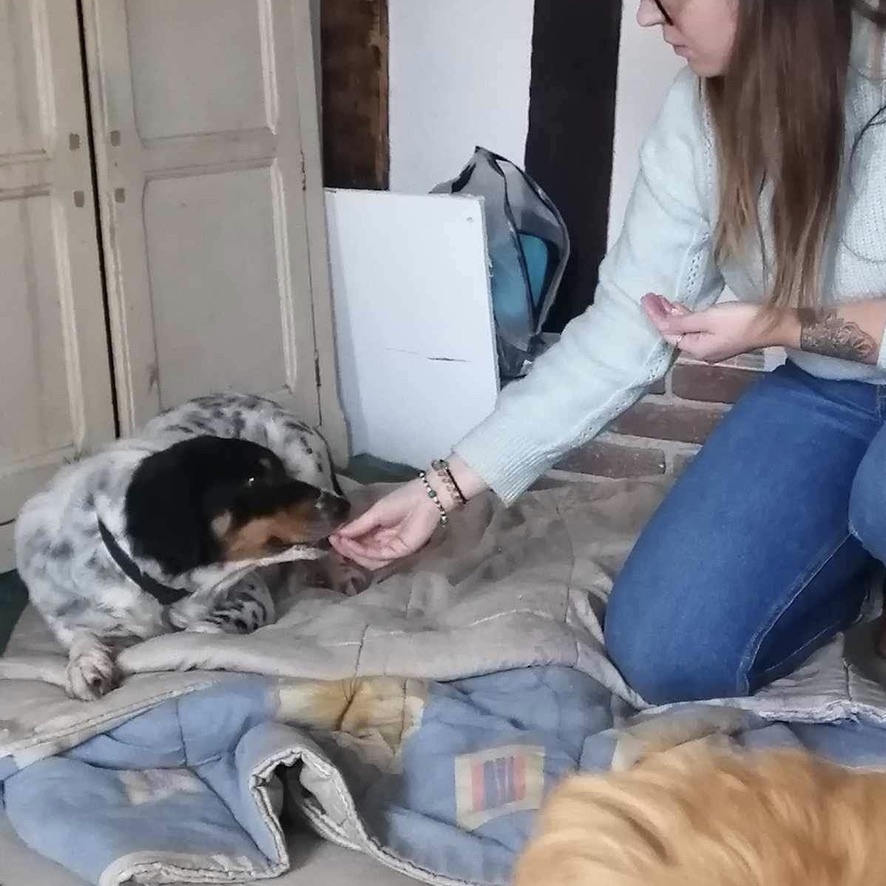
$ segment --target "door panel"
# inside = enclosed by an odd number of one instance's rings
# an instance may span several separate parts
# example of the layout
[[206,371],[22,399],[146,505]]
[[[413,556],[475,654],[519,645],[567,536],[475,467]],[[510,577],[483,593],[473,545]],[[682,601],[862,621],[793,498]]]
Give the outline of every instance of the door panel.
[[136,127],[142,140],[256,129],[275,129],[274,96],[275,89],[272,46],[273,25],[268,4],[254,0],[127,0],[125,5]]
[[3,420],[0,458],[13,464],[38,452],[55,451],[72,444],[72,428],[65,360],[65,340],[59,301],[60,280],[57,271],[57,252],[52,220],[51,196],[45,194],[0,201],[0,254],[3,258],[3,322],[0,326],[0,377],[6,381],[0,388],[0,416],[16,416],[16,421]]
[[0,155],[5,157],[44,150],[49,135],[42,119],[51,105],[39,86],[38,54],[46,32],[41,29],[34,4],[5,1],[0,5],[0,71],[0,127]]
[[[174,403],[213,389],[221,376],[234,388],[247,391],[272,391],[279,385],[280,369],[287,361],[279,295],[275,209],[282,198],[278,179],[268,167],[149,181],[145,198],[145,225],[151,269],[152,297],[159,388],[165,400]],[[237,343],[241,338],[262,345],[229,351],[218,344]],[[239,297],[224,297],[229,291]]]
[[115,428],[90,164],[75,3],[50,0],[0,0],[0,291],[0,572],[11,567],[11,524],[22,504],[63,464],[113,438]]

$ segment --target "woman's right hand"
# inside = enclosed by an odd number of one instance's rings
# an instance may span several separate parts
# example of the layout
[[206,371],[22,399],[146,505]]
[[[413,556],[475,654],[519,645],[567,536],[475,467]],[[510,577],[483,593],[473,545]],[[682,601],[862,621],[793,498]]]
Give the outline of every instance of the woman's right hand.
[[330,537],[331,544],[338,553],[371,570],[380,569],[421,549],[431,537],[440,519],[440,512],[428,495],[420,480],[414,480],[389,493],[358,518],[342,527]]
[[[371,570],[378,570],[418,551],[429,541],[440,521],[440,509],[430,497],[423,482],[418,479],[407,483],[382,498],[359,517],[342,527],[330,537],[331,544],[338,553]],[[486,488],[481,478],[461,461],[455,458],[450,461],[450,468],[466,498],[471,498]],[[455,502],[436,477],[429,471],[428,480],[437,492],[440,500],[448,513],[455,509]]]

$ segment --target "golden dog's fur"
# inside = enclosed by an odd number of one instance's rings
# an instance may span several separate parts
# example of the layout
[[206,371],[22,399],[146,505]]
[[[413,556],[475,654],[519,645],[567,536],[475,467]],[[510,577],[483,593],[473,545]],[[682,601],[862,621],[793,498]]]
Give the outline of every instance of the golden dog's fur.
[[886,883],[886,774],[854,772],[795,751],[775,751],[741,755],[697,750],[659,754],[628,772],[596,776],[573,776],[556,789],[541,812],[539,832],[518,863],[514,886],[869,886]]

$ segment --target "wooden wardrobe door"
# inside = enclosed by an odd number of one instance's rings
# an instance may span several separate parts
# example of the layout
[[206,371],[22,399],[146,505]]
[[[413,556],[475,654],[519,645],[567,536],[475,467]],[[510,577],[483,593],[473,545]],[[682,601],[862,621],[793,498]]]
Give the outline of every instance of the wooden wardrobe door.
[[76,6],[75,0],[0,0],[0,572],[13,567],[13,521],[23,502],[67,462],[114,438],[115,429],[110,368],[103,300]]

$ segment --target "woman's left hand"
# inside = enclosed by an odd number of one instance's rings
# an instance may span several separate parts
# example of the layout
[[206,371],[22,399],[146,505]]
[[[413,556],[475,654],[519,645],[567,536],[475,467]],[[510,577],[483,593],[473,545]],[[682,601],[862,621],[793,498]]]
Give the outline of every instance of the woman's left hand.
[[663,296],[649,293],[642,302],[645,313],[666,341],[691,357],[709,363],[717,363],[747,352],[780,344],[780,324],[770,316],[765,316],[762,307],[739,303],[730,303],[695,312],[671,302]]

